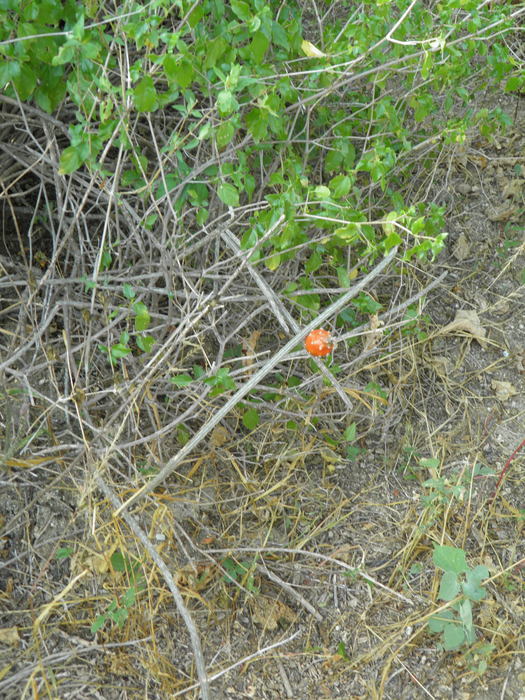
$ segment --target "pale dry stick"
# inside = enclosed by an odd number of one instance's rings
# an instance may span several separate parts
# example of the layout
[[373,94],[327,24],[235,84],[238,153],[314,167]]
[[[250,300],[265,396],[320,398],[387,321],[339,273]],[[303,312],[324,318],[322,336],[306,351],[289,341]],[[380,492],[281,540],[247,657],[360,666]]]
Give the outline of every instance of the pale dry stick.
[[431,694],[419,680],[401,660],[396,657],[396,661],[400,664],[401,667],[391,674],[387,680],[385,684],[386,685],[392,681],[395,677],[401,673],[405,672],[408,674],[412,681],[419,685],[423,692],[432,700],[436,700],[435,696]]
[[[211,683],[239,666],[243,665],[263,655],[267,652],[287,644],[302,634],[302,630],[298,630],[296,633],[285,639],[258,650],[258,651],[239,660],[227,668],[213,675],[208,678],[209,682]],[[195,683],[180,691],[171,696],[174,698],[181,696],[198,687],[199,683]]]
[[283,684],[285,688],[287,698],[292,699],[294,698],[294,694],[288,678],[285,670],[281,660],[278,656],[276,662]]
[[[258,273],[251,264],[248,264],[248,271],[265,297],[278,322],[286,333],[291,333],[286,320],[290,321],[290,316],[286,310],[282,306],[273,291],[263,278]],[[235,236],[230,229],[226,228],[221,231],[221,236],[223,240],[231,250],[237,254],[241,254],[241,249]]]
[[284,589],[289,595],[295,599],[319,622],[323,622],[323,617],[309,601],[308,601],[297,591],[289,584],[283,580],[277,575],[261,565],[257,565],[257,569],[260,573],[276,583]]
[[[413,606],[414,602],[396,591],[381,583],[358,568],[349,565],[342,561],[326,555],[301,549],[297,549],[281,547],[242,547],[236,549],[236,552],[263,553],[265,552],[274,554],[279,552],[310,557],[333,564],[346,570],[356,574],[366,581],[396,597],[408,604]],[[207,554],[216,554],[231,553],[231,549],[209,549],[204,551]]]
[[273,368],[287,356],[289,352],[313,330],[339,311],[347,302],[369,285],[394,258],[398,247],[394,247],[389,253],[374,269],[352,288],[335,301],[313,320],[297,333],[262,366],[260,370],[250,377],[247,382],[234,393],[230,398],[194,435],[167,463],[156,476],[148,482],[118,508],[114,515],[116,517],[140,498],[153,490],[169,476],[186,456],[192,452],[195,448],[232,409],[271,372]]
[[[139,394],[145,384],[157,369],[165,351],[171,344],[174,338],[178,337],[179,344],[184,336],[181,332],[182,322],[181,325],[175,329],[168,340],[156,351],[154,355],[142,368],[138,374],[134,377],[133,381],[136,386],[135,395]],[[183,319],[188,327],[195,326],[200,319],[208,312],[210,305],[216,296],[220,297],[227,288],[233,281],[243,268],[248,259],[248,254],[222,287],[216,294],[212,293],[206,296],[200,304],[201,309],[195,318],[189,320]],[[133,409],[133,405],[134,397],[132,396],[130,402],[119,408],[106,425],[106,427],[112,423],[125,411],[125,416],[112,438],[111,444],[107,446],[105,453],[108,456],[116,446],[119,438],[126,425],[125,421]],[[285,216],[281,216],[270,228],[258,242],[254,249],[250,253],[257,249],[273,232],[280,224],[283,220]]]
[[[122,516],[130,529],[141,542],[161,573],[173,596],[177,609],[183,620],[190,636],[197,674],[199,681],[194,687],[200,687],[201,695],[201,700],[210,700],[209,681],[202,651],[202,647],[199,634],[190,613],[187,608],[175,581],[166,564],[146,534],[137,522],[133,515],[124,512]],[[119,505],[119,499],[111,488],[100,475],[95,474],[95,480],[107,499],[112,503],[114,507]]]
[[[272,289],[252,265],[248,264],[248,271],[267,300],[276,318],[287,333],[290,333],[287,324],[289,324],[295,334],[300,333],[300,327],[292,316],[283,305]],[[326,366],[318,357],[312,356],[312,358],[321,372],[330,382],[334,387],[342,400],[349,409],[353,408],[352,403],[343,388],[334,376]],[[231,249],[239,254],[240,250],[237,240],[233,234],[229,229],[224,229],[221,233],[221,237]]]

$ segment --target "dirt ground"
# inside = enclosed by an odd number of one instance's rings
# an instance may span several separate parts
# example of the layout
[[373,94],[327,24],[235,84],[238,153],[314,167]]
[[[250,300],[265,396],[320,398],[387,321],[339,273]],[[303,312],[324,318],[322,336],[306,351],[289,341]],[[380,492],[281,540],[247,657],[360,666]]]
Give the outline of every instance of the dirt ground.
[[[335,358],[349,373],[355,415],[303,364],[294,370],[304,392],[301,411],[295,396],[271,409],[253,433],[243,430],[238,415],[229,416],[192,459],[182,464],[168,486],[144,501],[134,514],[167,563],[199,631],[210,678],[212,698],[296,699],[341,698],[525,700],[525,446],[525,356],[525,115],[522,102],[503,105],[514,117],[514,125],[490,141],[474,137],[413,186],[413,197],[445,205],[449,238],[437,264],[400,273],[377,284],[377,293],[407,298],[447,270],[447,276],[425,299],[419,324],[407,333],[385,334],[376,351],[356,368],[351,348]],[[133,492],[136,472],[128,470],[124,448],[111,463],[89,462],[79,425],[120,444],[129,441],[110,411],[67,389],[69,367],[54,363],[56,349],[68,327],[66,318],[54,317],[42,337],[45,341],[22,356],[30,370],[2,374],[2,487],[0,495],[0,698],[139,698],[198,697],[192,645],[163,577],[97,487],[96,474],[108,474],[123,499]],[[485,564],[490,572],[486,598],[473,606],[477,641],[469,647],[446,653],[425,623],[438,602],[439,574],[432,562],[432,544],[438,542],[464,548],[470,565]],[[5,348],[15,330],[18,305],[30,297],[32,279],[24,279],[22,261],[12,254],[15,232],[5,229],[1,261]],[[163,426],[189,406],[155,402],[155,387],[141,396],[140,407]],[[334,439],[335,420],[341,432],[352,421],[356,422],[358,455],[351,461]],[[112,386],[101,376],[97,394],[105,400],[131,392],[132,376],[119,377]],[[164,433],[156,457],[161,464],[183,441],[179,427]],[[384,403],[358,392],[372,381],[389,397]],[[152,466],[152,453],[139,447],[134,457],[141,469]],[[257,352],[276,351],[268,330],[258,341]],[[206,412],[206,403],[196,400],[190,427]],[[91,625],[104,611],[108,617],[94,633]],[[441,492],[424,485],[431,478],[441,482]],[[203,338],[200,353],[214,340]]]

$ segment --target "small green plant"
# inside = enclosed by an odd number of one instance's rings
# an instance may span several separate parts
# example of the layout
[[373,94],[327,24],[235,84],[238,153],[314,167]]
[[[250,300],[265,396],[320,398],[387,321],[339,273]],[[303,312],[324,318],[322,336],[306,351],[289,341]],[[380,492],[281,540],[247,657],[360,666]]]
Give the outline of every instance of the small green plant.
[[430,317],[426,314],[421,314],[416,304],[415,304],[408,307],[403,318],[403,325],[401,329],[401,334],[404,336],[415,336],[417,340],[421,341],[425,340],[428,336],[427,330],[431,323]]
[[214,397],[227,391],[237,389],[235,382],[230,376],[230,372],[229,368],[221,368],[214,374],[208,377],[204,377],[205,373],[202,367],[198,366],[193,366],[193,378],[188,372],[171,377],[170,381],[178,387],[185,387],[197,380],[201,380],[206,384],[212,387],[210,393],[210,397]]
[[[133,332],[123,331],[120,335],[119,342],[109,346],[99,344],[99,350],[107,354],[110,364],[114,366],[121,360],[133,351],[129,344],[131,338],[133,339],[137,347],[144,353],[150,353],[156,341],[152,335],[145,334],[151,322],[151,317],[146,305],[142,302],[135,300],[136,293],[131,284],[125,283],[122,289],[124,297],[128,300],[128,308],[131,315],[133,326]],[[110,314],[110,318],[116,315],[118,311],[114,311]]]
[[103,352],[107,354],[110,364],[114,366],[122,359],[132,351],[128,344],[131,335],[125,331],[120,334],[119,342],[109,347],[99,343],[99,349]]
[[[423,487],[430,489],[430,493],[421,496],[422,503],[426,506],[438,504],[448,503],[453,499],[462,501],[471,484],[473,479],[484,477],[493,476],[495,472],[493,468],[476,462],[472,467],[453,471],[449,477],[440,476],[431,478],[426,480],[422,483]],[[424,458],[419,460],[419,468],[437,469],[439,466],[439,460],[435,458]]]
[[467,565],[465,553],[462,549],[445,545],[439,545],[434,548],[433,561],[436,566],[444,571],[441,579],[438,598],[444,601],[453,601],[458,598],[452,605],[429,619],[428,628],[430,632],[441,635],[443,647],[446,651],[458,650],[464,644],[473,645],[477,637],[473,621],[472,608],[472,603],[480,601],[485,598],[486,591],[481,585],[483,580],[489,576],[489,569],[482,564],[472,568]]
[[136,294],[131,284],[127,283],[123,285],[123,294],[129,301],[130,305],[130,309],[133,315],[133,323],[135,335],[135,341],[138,347],[142,352],[146,353],[150,352],[155,342],[154,337],[144,334],[151,322],[151,317],[146,305],[142,302],[138,301],[134,301]]
[[128,556],[119,551],[115,551],[111,557],[111,566],[115,572],[126,574],[129,578],[130,583],[123,595],[118,598],[113,600],[103,614],[98,615],[91,626],[92,635],[103,628],[106,622],[110,621],[114,623],[119,627],[123,627],[129,616],[130,609],[135,605],[138,594],[145,588],[144,576],[139,575],[140,562],[131,560]]
[[358,456],[364,452],[363,448],[356,444],[357,434],[357,427],[355,422],[352,422],[345,430],[343,434],[344,440],[347,445],[346,450],[346,458],[352,462],[356,460]]
[[222,580],[228,583],[237,583],[245,587],[250,593],[257,594],[260,592],[254,581],[254,574],[255,566],[253,561],[248,561],[238,562],[232,557],[227,557],[220,563],[226,573],[223,575]]
[[487,670],[488,664],[493,651],[496,649],[495,645],[487,643],[482,643],[474,645],[473,649],[469,649],[465,652],[464,657],[467,665],[470,671],[480,676]]

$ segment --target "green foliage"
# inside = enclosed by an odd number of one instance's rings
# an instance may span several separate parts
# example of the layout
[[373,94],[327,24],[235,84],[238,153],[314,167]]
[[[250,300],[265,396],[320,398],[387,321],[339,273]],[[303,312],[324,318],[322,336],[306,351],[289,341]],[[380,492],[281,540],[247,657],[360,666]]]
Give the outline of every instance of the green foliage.
[[240,562],[231,557],[227,557],[220,563],[225,572],[222,578],[226,583],[232,584],[237,583],[243,586],[251,593],[258,594],[260,589],[255,585],[254,575],[255,567],[254,562],[248,561]]
[[217,373],[204,379],[204,383],[214,387],[210,393],[210,397],[214,397],[227,391],[236,389],[236,385],[233,379],[229,375],[229,368],[220,368]]
[[[188,158],[203,142],[222,151],[244,139],[232,159],[221,159],[221,169],[211,165],[180,190],[174,208],[197,207],[196,221],[200,226],[208,219],[214,194],[223,205],[234,209],[251,203],[261,174],[277,156],[280,168],[270,170],[260,199],[266,207],[255,207],[243,239],[243,249],[253,249],[278,216],[285,214],[285,227],[258,246],[252,260],[262,259],[271,271],[298,255],[302,245],[311,239],[313,223],[323,232],[322,245],[309,245],[310,257],[301,260],[306,277],[298,279],[296,290],[308,291],[308,274],[325,266],[334,273],[344,262],[349,246],[359,255],[376,255],[400,243],[406,258],[434,259],[443,245],[442,212],[423,204],[405,207],[401,192],[410,175],[407,157],[419,143],[429,139],[456,144],[473,124],[488,136],[509,120],[502,111],[469,113],[469,80],[497,84],[504,79],[507,91],[521,90],[522,78],[501,36],[512,26],[509,7],[462,2],[460,16],[457,2],[440,3],[438,13],[417,2],[395,31],[395,42],[384,41],[408,1],[366,3],[355,10],[351,24],[338,17],[322,26],[322,53],[302,50],[303,42],[311,40],[312,28],[296,1],[277,7],[259,0],[205,0],[197,4],[184,0],[154,0],[121,16],[107,17],[103,5],[56,0],[25,3],[3,0],[0,4],[0,89],[53,113],[63,101],[75,108],[69,128],[70,143],[61,154],[60,171],[64,176],[84,166],[101,172],[99,157],[110,141],[123,150],[122,184],[149,188],[159,201],[192,173]],[[163,109],[180,114],[181,123],[163,147],[173,166],[162,174],[129,141],[130,126]],[[369,223],[364,191],[378,188],[379,218],[387,217],[392,226]],[[128,81],[109,79],[120,70],[122,44],[131,58]],[[320,308],[318,294],[291,296],[305,309],[315,312]],[[499,36],[487,43],[487,27],[497,22]],[[402,91],[393,98],[390,83],[395,76]],[[150,214],[148,226],[155,226],[156,214]]]
[[230,376],[230,372],[229,368],[221,368],[213,375],[206,377],[203,368],[196,365],[193,369],[193,376],[188,373],[184,373],[171,377],[170,381],[178,387],[185,387],[198,380],[202,380],[206,384],[212,387],[209,396],[213,397],[230,390],[235,390],[236,386],[235,382]]
[[258,425],[260,421],[260,417],[258,412],[255,408],[250,408],[244,412],[242,417],[243,425],[249,430],[254,430]]
[[[447,505],[453,500],[462,501],[465,493],[470,487],[472,480],[477,477],[488,476],[494,475],[494,469],[479,463],[475,463],[475,465],[467,469],[453,471],[449,476],[435,476],[422,482],[422,486],[430,491],[421,497],[422,502],[425,506],[438,505]],[[439,460],[432,458],[421,458],[418,466],[419,470],[437,469],[439,465]],[[414,467],[412,469],[414,473]]]
[[99,343],[99,349],[106,354],[111,365],[114,366],[122,359],[132,351],[128,344],[129,342],[130,336],[128,332],[121,332],[119,341],[111,346],[107,346]]
[[365,450],[355,443],[357,438],[357,426],[355,422],[352,422],[345,430],[343,434],[344,439],[347,444],[346,447],[346,458],[352,462],[356,460],[358,456],[362,454]]
[[145,578],[139,573],[141,566],[140,562],[135,560],[131,560],[129,556],[118,550],[111,555],[110,561],[113,571],[117,574],[125,574],[128,578],[130,583],[123,594],[119,599],[114,599],[107,608],[105,612],[97,616],[91,626],[91,633],[94,634],[105,626],[106,622],[111,621],[119,627],[123,627],[129,616],[130,610],[135,604],[138,596],[141,591],[145,589]]
[[465,552],[461,549],[446,545],[435,545],[433,553],[433,561],[436,566],[444,571],[440,582],[439,599],[445,601],[453,601],[458,598],[451,606],[432,617],[428,623],[429,631],[441,635],[444,649],[448,651],[455,650],[465,644],[472,645],[477,637],[473,621],[472,608],[472,603],[481,601],[485,598],[486,592],[481,582],[489,576],[489,571],[486,566],[481,565],[471,568],[467,564]]

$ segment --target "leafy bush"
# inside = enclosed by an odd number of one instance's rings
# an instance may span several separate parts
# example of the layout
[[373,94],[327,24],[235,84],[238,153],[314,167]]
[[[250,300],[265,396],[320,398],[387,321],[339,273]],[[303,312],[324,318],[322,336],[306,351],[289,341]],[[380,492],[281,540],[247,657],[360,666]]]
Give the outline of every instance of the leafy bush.
[[[69,143],[63,143],[60,171],[64,176],[82,167],[113,181],[113,191],[140,211],[136,224],[159,236],[166,210],[180,222],[173,246],[179,247],[208,228],[231,222],[242,225],[241,247],[272,271],[298,257],[299,268],[288,293],[303,308],[315,313],[320,305],[318,294],[293,294],[310,289],[312,273],[321,280],[333,276],[347,286],[349,256],[372,257],[401,243],[406,258],[433,259],[444,243],[442,210],[435,206],[405,201],[404,191],[412,176],[441,149],[462,144],[472,123],[488,131],[501,114],[472,114],[468,106],[470,84],[487,87],[509,77],[509,89],[517,89],[512,60],[504,43],[486,41],[490,33],[500,36],[511,26],[506,5],[450,0],[438,3],[378,2],[325,4],[325,16],[315,21],[308,3],[268,3],[261,0],[206,0],[196,4],[188,0],[155,0],[144,5],[127,2],[116,16],[101,2],[45,0],[34,3],[4,0],[0,1],[0,85],[7,95],[33,102],[49,113],[59,110],[69,123]],[[264,234],[283,213],[286,223],[270,237]]]

